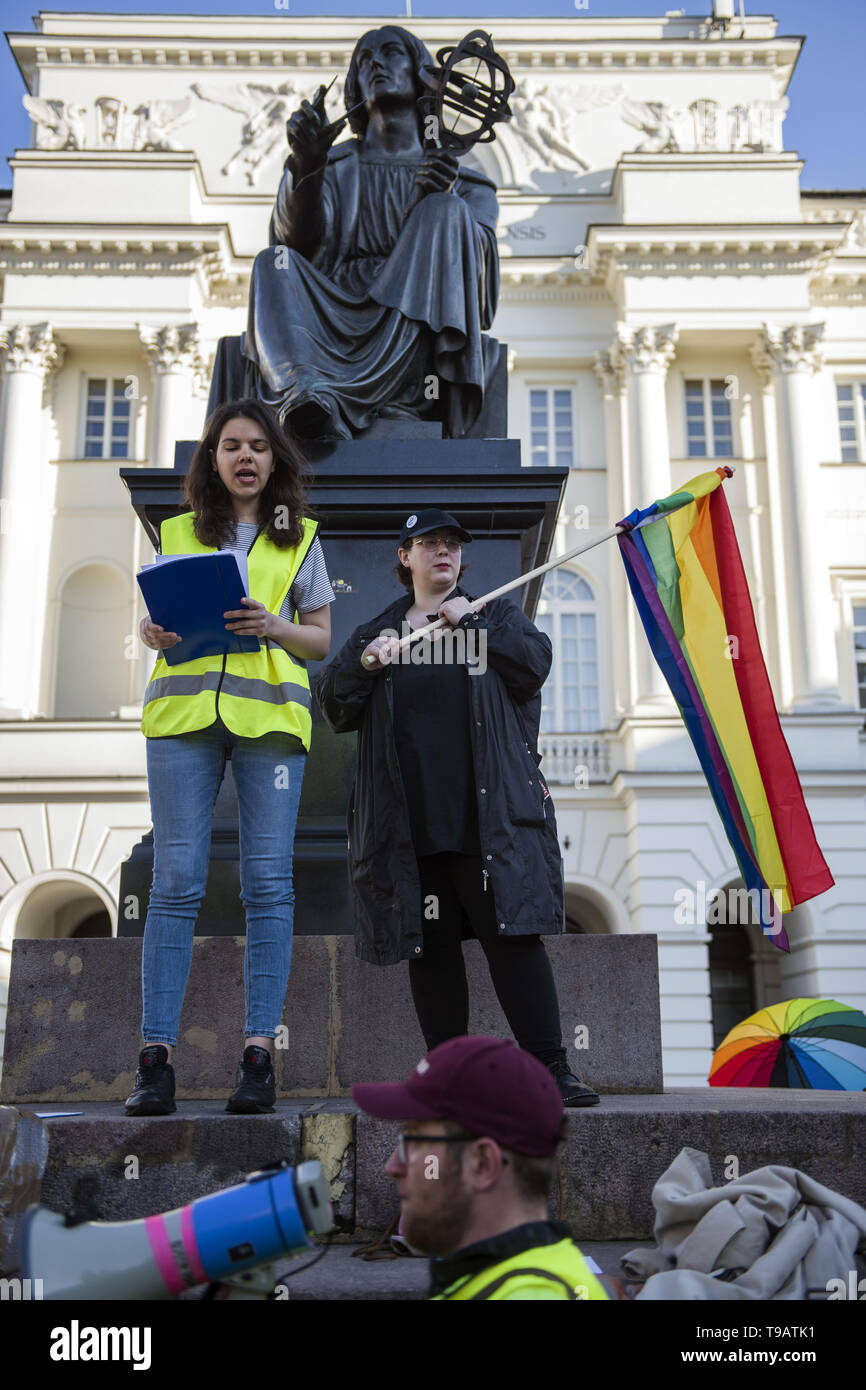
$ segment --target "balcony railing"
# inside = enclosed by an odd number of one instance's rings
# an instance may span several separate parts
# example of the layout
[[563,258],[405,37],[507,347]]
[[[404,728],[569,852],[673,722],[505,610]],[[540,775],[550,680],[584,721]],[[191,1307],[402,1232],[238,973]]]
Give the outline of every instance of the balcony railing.
[[572,733],[545,733],[539,737],[539,750],[542,755],[542,770],[549,784],[579,786],[594,782],[609,782],[617,770],[613,736],[605,733],[576,734]]

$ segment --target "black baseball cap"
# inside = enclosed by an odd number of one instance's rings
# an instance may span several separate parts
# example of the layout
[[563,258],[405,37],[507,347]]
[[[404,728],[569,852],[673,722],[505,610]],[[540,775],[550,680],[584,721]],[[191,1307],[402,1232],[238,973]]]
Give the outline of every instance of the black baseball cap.
[[415,537],[432,531],[446,528],[455,530],[464,543],[471,543],[472,537],[451,514],[436,508],[430,508],[418,513],[411,513],[405,521],[398,544],[400,548],[406,548],[408,542]]

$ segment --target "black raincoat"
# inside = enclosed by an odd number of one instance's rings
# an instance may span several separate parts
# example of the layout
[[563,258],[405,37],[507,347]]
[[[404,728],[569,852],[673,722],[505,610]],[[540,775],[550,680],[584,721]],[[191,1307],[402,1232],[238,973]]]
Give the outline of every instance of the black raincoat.
[[[486,671],[468,675],[467,717],[470,722],[483,869],[488,872],[487,887],[493,894],[497,919],[502,935],[559,934],[565,930],[562,864],[552,799],[540,771],[537,744],[543,684],[553,661],[551,643],[511,601],[498,599],[490,601],[470,625],[485,635]],[[355,778],[347,816],[357,955],[366,961],[384,966],[423,955],[422,906],[417,862],[410,834],[408,810],[394,737],[392,676],[389,666],[369,672],[360,663],[361,651],[386,628],[399,631],[413,600],[409,593],[353,633],[339,653],[319,675],[315,692],[325,720],[334,732],[358,731]],[[472,597],[458,587],[450,596]]]

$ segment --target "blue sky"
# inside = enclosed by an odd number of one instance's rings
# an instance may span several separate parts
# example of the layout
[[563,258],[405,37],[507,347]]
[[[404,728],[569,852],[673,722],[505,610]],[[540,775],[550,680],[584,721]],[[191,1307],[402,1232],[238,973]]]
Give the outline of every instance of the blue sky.
[[[796,150],[806,161],[801,187],[815,189],[866,189],[866,161],[863,150],[863,66],[866,53],[866,0],[777,0],[773,3],[745,0],[746,14],[773,13],[779,21],[779,34],[807,37],[789,92],[791,104],[784,127],[786,148]],[[638,15],[661,16],[669,9],[685,8],[687,14],[708,15],[712,0],[589,0],[589,11],[577,12],[573,0],[409,0],[414,18],[454,16],[457,21],[485,18],[495,34],[495,17],[541,16],[573,19],[578,30],[582,14],[597,18]],[[92,0],[85,5],[46,5],[46,9],[73,12],[274,15],[279,23],[293,16],[406,16],[406,0],[289,0],[289,10],[275,11],[274,0],[143,0],[126,6],[121,0]],[[3,156],[29,144],[29,120],[20,101],[25,87],[4,39],[0,56],[0,126]],[[31,31],[37,7],[33,0],[2,0],[3,29]],[[5,162],[0,173],[0,185],[11,185],[11,174]],[[455,38],[460,37],[461,24],[455,23]]]

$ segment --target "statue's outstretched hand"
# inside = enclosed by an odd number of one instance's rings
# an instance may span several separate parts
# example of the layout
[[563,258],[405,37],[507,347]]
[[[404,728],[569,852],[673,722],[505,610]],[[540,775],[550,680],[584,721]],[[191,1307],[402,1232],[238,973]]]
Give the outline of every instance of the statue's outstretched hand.
[[449,192],[453,186],[459,171],[459,165],[456,158],[451,152],[444,149],[434,149],[426,154],[416,174],[412,200],[413,205],[430,192]]
[[318,90],[311,104],[306,99],[287,121],[286,129],[288,141],[291,148],[291,160],[294,174],[297,180],[316,171],[326,162],[329,149],[345,126],[346,118],[329,123],[325,114],[324,97],[327,90],[323,84]]

